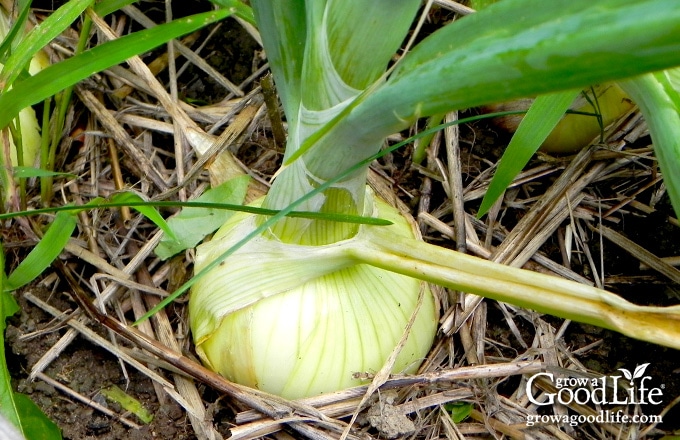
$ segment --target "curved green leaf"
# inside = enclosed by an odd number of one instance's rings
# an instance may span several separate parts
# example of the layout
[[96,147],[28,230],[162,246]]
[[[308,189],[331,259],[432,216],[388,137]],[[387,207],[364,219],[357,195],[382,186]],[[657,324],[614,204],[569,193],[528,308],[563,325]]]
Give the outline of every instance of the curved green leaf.
[[18,393],[14,393],[14,398],[22,429],[27,440],[58,440],[62,439],[61,431],[57,425],[45,415],[42,411],[28,396]]
[[15,290],[27,284],[37,278],[58,256],[64,248],[76,226],[76,219],[74,215],[69,213],[61,212],[56,215],[54,220],[41,240],[29,254],[9,276],[7,280],[7,284],[6,288],[10,290]]
[[11,379],[6,364],[4,348],[4,334],[6,326],[6,319],[16,313],[20,309],[16,301],[6,289],[6,279],[4,271],[4,250],[0,242],[0,412],[15,426],[20,427],[18,415],[14,409],[13,392],[11,386]]
[[252,9],[241,1],[239,0],[211,0],[211,2],[223,8],[232,10],[235,15],[240,18],[244,20],[248,23],[254,26],[256,25],[254,14]]
[[[170,237],[174,240],[177,238],[174,233],[174,231],[170,228],[165,220],[156,209],[152,206],[145,204],[145,200],[135,193],[128,192],[114,194],[110,199],[112,203],[130,206],[134,206],[134,208],[150,220]],[[88,204],[89,206],[93,206],[93,204]]]
[[671,201],[677,217],[680,217],[680,95],[673,87],[669,79],[668,72],[653,73],[620,83],[621,87],[629,94],[638,105],[646,120],[653,142],[655,154],[658,160]]

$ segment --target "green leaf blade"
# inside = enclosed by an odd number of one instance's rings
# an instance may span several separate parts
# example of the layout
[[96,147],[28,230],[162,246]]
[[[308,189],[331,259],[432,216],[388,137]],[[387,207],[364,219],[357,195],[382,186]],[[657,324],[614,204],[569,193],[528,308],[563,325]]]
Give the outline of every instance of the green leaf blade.
[[4,271],[4,249],[0,243],[0,411],[15,427],[20,427],[19,417],[15,409],[13,398],[13,392],[11,386],[11,378],[6,363],[4,347],[4,334],[6,326],[6,319],[19,311],[19,307],[16,301],[6,289],[6,279]]
[[16,166],[18,167],[14,167],[14,176],[17,178],[47,177],[55,177],[59,176],[73,178],[77,178],[78,176],[70,173],[60,172],[51,171],[38,168],[21,166]]
[[23,30],[30,11],[30,1],[22,0],[18,4],[19,12],[18,16],[9,28],[9,21],[5,20],[4,13],[0,12],[4,16],[0,18],[0,34],[4,38],[0,44],[0,64],[5,64],[12,48],[18,44],[23,34]]
[[11,383],[11,376],[6,362],[4,336],[6,325],[6,319],[12,316],[20,310],[19,305],[6,287],[6,279],[4,271],[4,250],[0,244],[0,414],[14,426],[27,439],[34,440],[58,440],[62,438],[59,428],[25,395],[14,392]]
[[531,106],[518,127],[503,155],[479,209],[478,217],[484,215],[509,186],[516,175],[521,171],[548,136],[560,121],[571,104],[581,91],[579,89],[552,94],[539,96]]
[[655,154],[658,160],[667,190],[677,217],[680,217],[680,93],[672,87],[668,72],[661,72],[647,75],[619,83],[622,87],[633,99],[638,105],[646,120],[653,142]]
[[135,414],[143,423],[148,424],[153,420],[153,416],[142,403],[115,385],[109,387],[101,390],[101,394],[111,401],[119,404],[122,408]]
[[473,408],[472,403],[466,402],[453,402],[445,405],[444,408],[450,412],[452,421],[456,424],[461,423],[471,415]]
[[114,194],[110,199],[111,203],[115,204],[126,205],[128,204],[146,217],[173,239],[176,239],[174,232],[165,220],[155,208],[150,204],[146,204],[144,199],[135,193],[128,192]]
[[256,26],[256,24],[253,10],[248,6],[239,0],[211,0],[211,2],[223,8],[232,10],[237,17],[242,19],[251,25]]
[[126,6],[136,2],[136,0],[103,0],[96,3],[94,7],[95,13],[100,16],[103,17],[120,9]]
[[72,214],[61,212],[56,215],[54,220],[43,237],[40,241],[29,254],[9,276],[7,280],[7,287],[11,290],[15,290],[29,283],[35,279],[55,260],[65,247],[76,227],[76,218]]
[[18,414],[21,422],[21,426],[26,439],[35,440],[58,440],[62,439],[61,431],[57,425],[45,415],[42,411],[28,396],[18,393],[14,393],[14,398]]

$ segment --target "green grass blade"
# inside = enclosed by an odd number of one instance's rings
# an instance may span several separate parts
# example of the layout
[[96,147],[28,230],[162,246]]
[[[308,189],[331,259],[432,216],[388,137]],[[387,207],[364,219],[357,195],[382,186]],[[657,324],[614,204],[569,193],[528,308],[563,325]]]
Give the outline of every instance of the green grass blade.
[[38,168],[21,166],[16,166],[18,167],[14,167],[14,177],[19,178],[46,177],[55,177],[60,176],[72,178],[77,178],[78,176],[70,173],[60,172],[51,171]]
[[175,38],[194,31],[231,15],[231,11],[223,9],[186,17],[110,41],[47,68],[35,75],[15,85],[10,91],[3,93],[0,97],[0,128],[4,127],[24,108],[37,103],[82,80],[94,73],[120,63],[133,56],[146,52]]
[[581,90],[571,90],[559,93],[539,96],[533,103],[522,120],[503,155],[479,209],[478,216],[484,215],[507,188],[515,177],[524,167],[562,118],[574,100],[579,94]]
[[[77,19],[80,15],[94,0],[71,0],[65,4],[47,17],[44,21],[30,32],[12,52],[5,64],[0,81],[3,90],[6,90],[16,79],[34,55],[51,41],[59,35]],[[0,124],[0,127],[4,127],[4,124]]]
[[[137,194],[131,192],[115,193],[111,198],[111,203],[118,204],[124,206],[129,206],[133,207],[160,228],[163,232],[174,240],[178,239],[165,220],[155,208],[146,202]],[[85,206],[95,206],[100,202],[97,199],[94,204],[88,204]]]
[[57,214],[54,220],[41,240],[29,254],[8,277],[6,289],[15,290],[27,284],[37,278],[58,256],[64,248],[76,226],[76,218],[71,214],[63,212]]
[[12,378],[9,371],[5,354],[5,320],[19,311],[19,306],[10,292],[5,275],[5,251],[0,243],[0,414],[13,425],[27,439],[58,440],[62,438],[59,429],[40,409],[33,401],[23,394],[15,393],[12,387]]
[[[196,201],[181,202],[177,201],[137,201],[130,199],[124,201],[108,202],[101,198],[97,198],[85,205],[68,205],[57,207],[42,208],[25,211],[11,212],[0,214],[0,220],[42,214],[58,212],[78,212],[97,208],[142,207],[158,207],[175,208],[179,207],[200,208],[246,212],[264,216],[273,216],[279,214],[280,210],[261,208],[245,205],[222,203],[208,203]],[[285,214],[291,217],[351,223],[379,226],[386,226],[392,223],[384,219],[354,215],[325,213],[306,211],[292,211]]]
[[6,285],[7,283],[4,271],[4,249],[0,243],[0,412],[15,426],[19,428],[21,427],[18,414],[15,407],[11,382],[11,378],[6,363],[4,348],[4,333],[6,326],[6,319],[10,317],[19,311],[19,306],[9,292]]
[[680,217],[680,95],[672,86],[667,72],[653,73],[620,83],[621,87],[630,95],[639,107],[645,118],[652,138],[655,153],[673,206],[677,217]]
[[0,413],[17,428],[26,439],[58,440],[62,438],[58,427],[26,396],[14,392],[11,383],[11,375],[8,368],[5,354],[4,333],[6,326],[6,320],[20,310],[17,303],[6,286],[6,281],[4,271],[4,250],[0,244]]
[[211,2],[223,8],[232,10],[235,15],[253,26],[257,25],[252,8],[251,8],[239,0],[211,0]]
[[[19,13],[17,18],[11,25],[10,29],[5,29],[5,25],[9,23],[0,17],[0,35],[6,32],[2,41],[0,44],[0,64],[5,64],[9,55],[10,55],[12,47],[16,46],[23,35],[24,27],[30,11],[30,0],[22,0],[18,2]],[[4,14],[4,12],[0,12],[0,14]]]

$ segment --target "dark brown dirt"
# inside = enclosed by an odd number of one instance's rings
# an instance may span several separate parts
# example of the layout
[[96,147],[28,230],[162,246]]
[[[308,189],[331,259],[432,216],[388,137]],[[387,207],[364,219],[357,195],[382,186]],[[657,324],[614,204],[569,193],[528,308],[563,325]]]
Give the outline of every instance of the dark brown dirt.
[[[142,425],[141,429],[128,428],[118,420],[114,420],[64,394],[43,381],[28,382],[27,376],[31,366],[66,332],[62,327],[30,339],[19,338],[38,330],[49,328],[52,322],[49,316],[25,300],[19,291],[20,314],[11,319],[7,330],[8,364],[14,376],[15,389],[19,392],[29,395],[62,430],[64,439],[96,439],[101,440],[128,439],[168,439],[189,440],[195,437],[184,412],[174,401],[158,402],[152,382],[134,369],[127,369],[127,379],[114,356],[80,337],[47,368],[46,375],[119,414],[123,412],[119,405],[107,400],[99,391],[112,385],[116,385],[141,402],[155,418],[147,426],[133,415],[125,416],[136,424]],[[63,310],[71,310],[75,305],[61,294],[50,295],[49,291],[36,287],[30,289],[31,293]]]

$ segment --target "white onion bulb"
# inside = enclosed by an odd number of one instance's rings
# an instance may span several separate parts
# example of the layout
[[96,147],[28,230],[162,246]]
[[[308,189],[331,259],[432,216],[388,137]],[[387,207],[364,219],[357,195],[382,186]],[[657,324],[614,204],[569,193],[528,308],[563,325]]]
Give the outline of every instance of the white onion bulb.
[[[366,203],[376,214],[395,223],[390,226],[361,226],[358,234],[351,239],[324,246],[309,246],[289,244],[261,236],[253,240],[199,280],[193,288],[189,305],[191,324],[197,352],[206,365],[233,381],[293,399],[360,385],[351,373],[378,371],[399,341],[416,306],[421,289],[425,289],[424,299],[408,338],[394,366],[393,372],[412,372],[420,365],[430,348],[437,327],[437,313],[433,296],[426,284],[413,278],[355,262],[351,250],[369,238],[371,228],[390,228],[395,240],[415,237],[411,225],[395,210],[368,193]],[[220,229],[213,240],[197,248],[196,271],[199,271],[256,226],[255,216],[247,214],[236,214]]]

